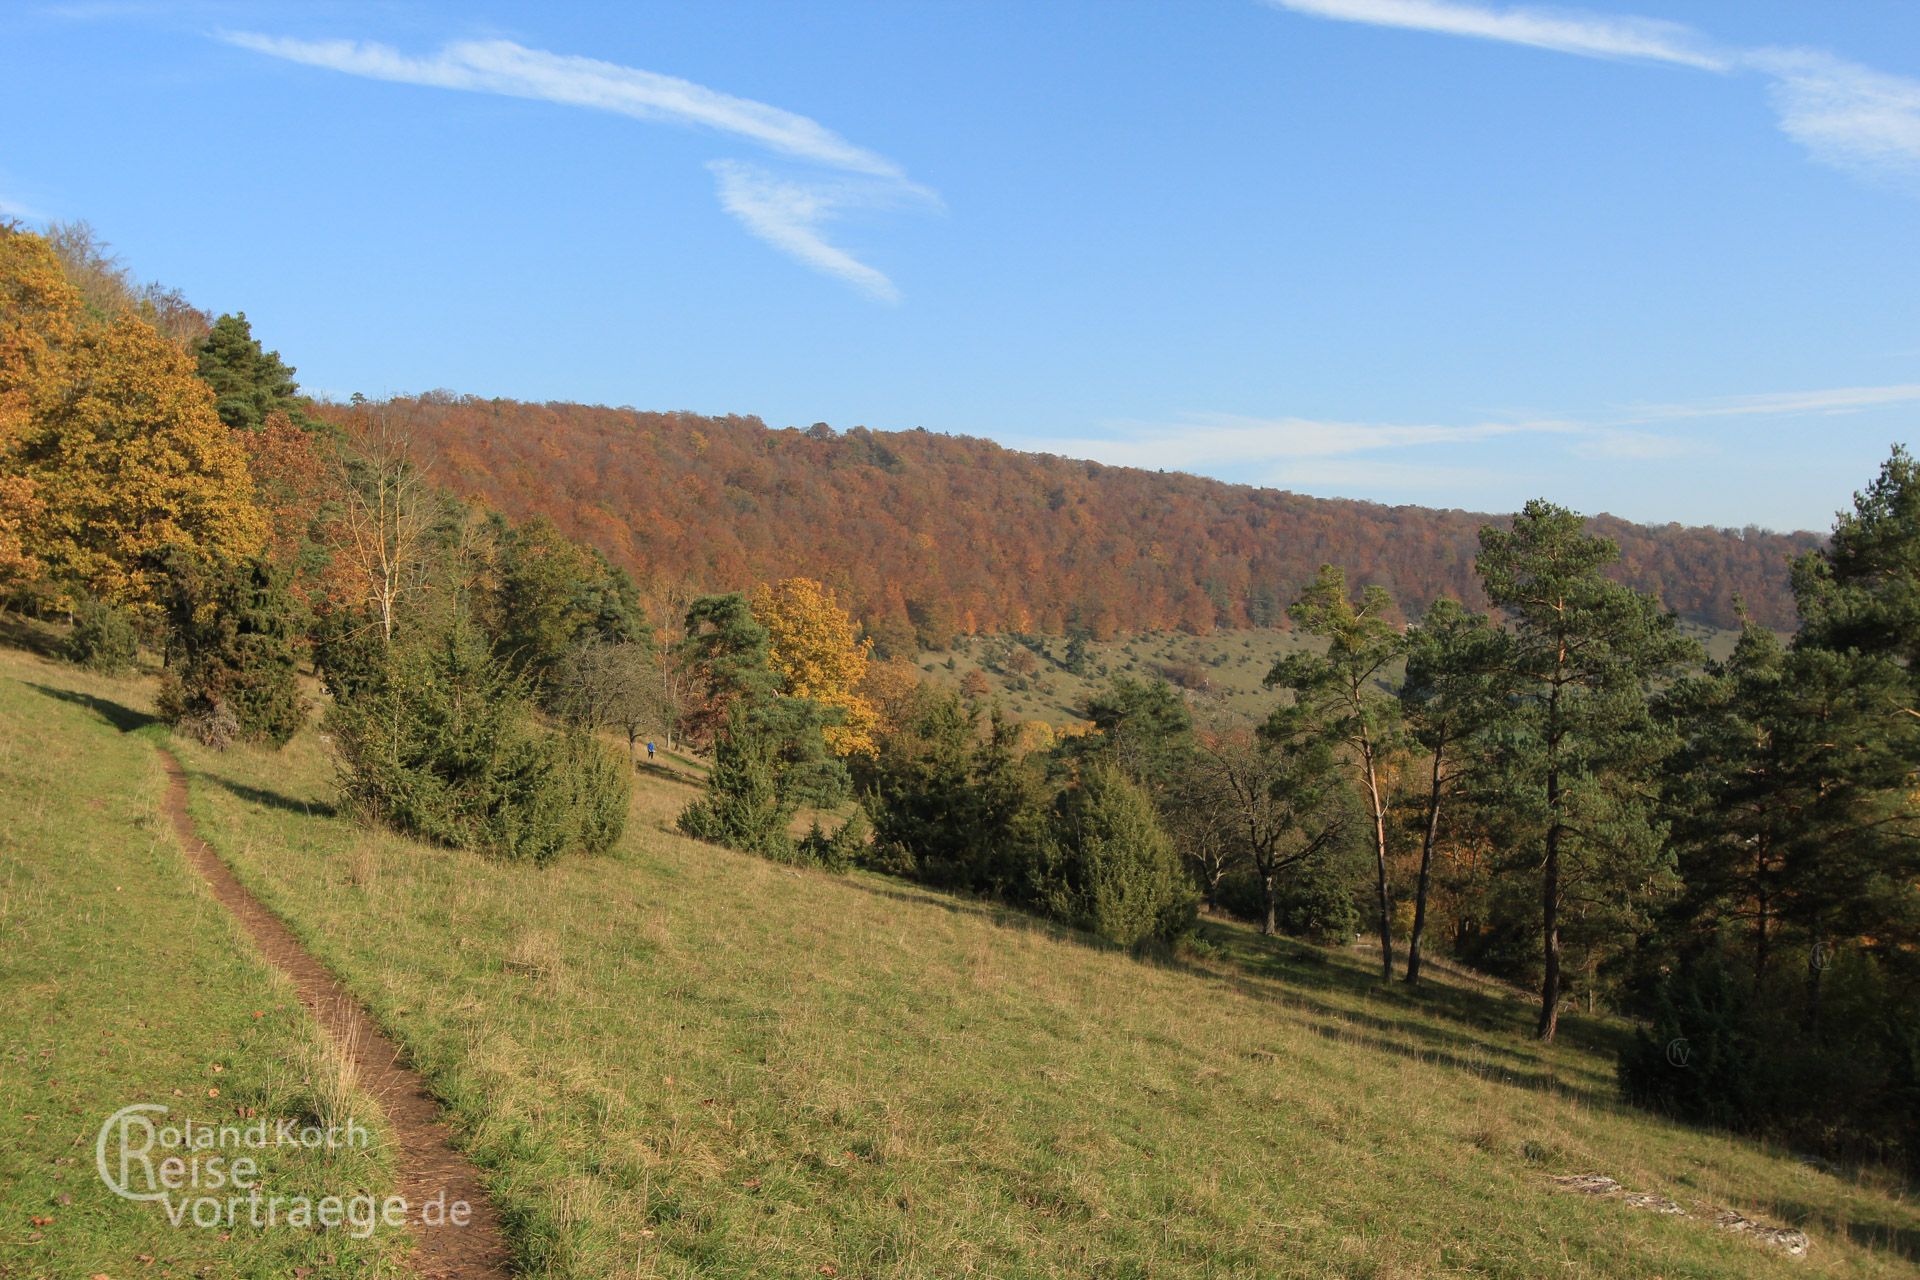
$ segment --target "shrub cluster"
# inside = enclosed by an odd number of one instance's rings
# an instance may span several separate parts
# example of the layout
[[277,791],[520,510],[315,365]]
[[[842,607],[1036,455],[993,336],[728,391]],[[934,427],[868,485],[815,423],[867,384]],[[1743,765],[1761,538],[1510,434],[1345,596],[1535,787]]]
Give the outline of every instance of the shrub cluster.
[[1192,928],[1198,897],[1146,790],[1111,760],[1092,758],[1050,774],[1054,759],[1016,752],[1014,728],[995,716],[983,735],[977,710],[955,695],[923,692],[902,726],[883,741],[879,754],[865,769],[865,802],[873,817],[876,838],[864,857],[872,864],[932,883],[1006,901],[1128,946],[1173,939]]
[[1777,1136],[1799,1149],[1912,1168],[1920,1154],[1920,1027],[1905,1015],[1887,967],[1870,954],[1807,952],[1785,957],[1758,982],[1741,959],[1715,951],[1689,958],[1653,984],[1650,1019],[1621,1054],[1617,1073],[1627,1099],[1690,1122]]
[[205,561],[177,551],[166,558],[163,598],[171,663],[157,700],[163,718],[210,746],[222,748],[237,739],[284,745],[305,721],[305,706],[296,677],[297,641],[303,626],[286,589],[286,573],[264,559]]
[[102,599],[87,595],[73,609],[73,626],[64,647],[65,657],[77,664],[106,675],[117,674],[131,667],[137,657],[138,641],[133,621],[127,612]]
[[358,674],[351,688],[340,692],[328,720],[341,760],[342,795],[361,814],[427,840],[543,865],[570,851],[601,852],[616,842],[626,821],[628,794],[624,768],[614,751],[583,733],[546,734],[533,725],[525,685],[491,654],[477,631],[457,622],[439,637],[398,643],[382,664]]

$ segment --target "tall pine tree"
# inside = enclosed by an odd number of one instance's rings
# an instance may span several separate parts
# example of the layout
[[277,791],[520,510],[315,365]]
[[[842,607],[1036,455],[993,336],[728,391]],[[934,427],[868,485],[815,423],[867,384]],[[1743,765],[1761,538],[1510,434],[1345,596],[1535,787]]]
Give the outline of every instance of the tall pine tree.
[[1597,945],[1632,921],[1642,891],[1668,869],[1664,833],[1653,798],[1653,780],[1672,747],[1672,735],[1650,715],[1649,690],[1697,654],[1697,646],[1680,635],[1675,618],[1652,598],[1607,579],[1603,571],[1619,557],[1615,543],[1586,533],[1581,516],[1542,500],[1533,500],[1507,529],[1483,528],[1478,568],[1489,598],[1509,622],[1516,696],[1503,722],[1503,790],[1514,829],[1538,874],[1542,973],[1538,1036],[1550,1041],[1556,1032],[1563,987],[1563,944],[1570,905],[1588,940]]

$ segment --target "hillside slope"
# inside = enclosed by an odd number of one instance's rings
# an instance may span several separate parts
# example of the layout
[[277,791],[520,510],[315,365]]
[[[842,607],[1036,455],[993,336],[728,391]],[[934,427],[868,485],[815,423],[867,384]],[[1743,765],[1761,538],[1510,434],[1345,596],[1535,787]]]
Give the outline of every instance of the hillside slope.
[[[366,832],[332,813],[332,770],[311,730],[282,752],[178,748],[190,767],[194,817],[236,871],[371,1008],[449,1105],[463,1143],[484,1166],[528,1273],[571,1277],[841,1275],[1421,1277],[1892,1277],[1912,1274],[1920,1217],[1897,1185],[1824,1173],[1755,1145],[1660,1122],[1615,1101],[1608,1052],[1618,1028],[1573,1017],[1563,1044],[1532,1043],[1526,1001],[1491,987],[1452,980],[1418,999],[1372,982],[1365,959],[1209,925],[1216,952],[1171,966],[1146,964],[1023,916],[877,877],[801,872],[680,838],[667,829],[689,788],[643,779],[628,836],[613,854],[537,870]],[[1,721],[62,751],[97,754],[148,686],[98,681],[12,650],[0,653]],[[1794,1260],[1712,1227],[1720,1207],[1806,1228],[1813,1250]],[[1551,1176],[1594,1172],[1681,1203],[1674,1217],[1557,1189]],[[80,683],[102,714],[46,717],[35,705]],[[57,815],[43,804],[18,816],[59,857]],[[150,1207],[117,1202],[100,1209],[128,1222]],[[115,841],[101,855],[151,856]]]
[[[954,632],[1033,631],[1057,634],[1076,621],[1103,639],[1124,632],[1275,624],[1289,598],[1323,562],[1341,563],[1360,581],[1387,585],[1415,615],[1436,597],[1478,598],[1472,563],[1485,515],[1337,500],[1009,450],[987,440],[913,432],[769,430],[758,420],[435,395],[328,411],[340,421],[381,414],[406,428],[442,483],[520,519],[543,513],[651,583],[720,590],[803,573],[832,583],[893,648],[942,643]],[[1622,579],[1655,593],[1684,617],[1718,627],[1734,626],[1737,597],[1767,626],[1793,626],[1786,561],[1818,540],[1812,535],[1643,526],[1601,517],[1595,527],[1623,546]]]

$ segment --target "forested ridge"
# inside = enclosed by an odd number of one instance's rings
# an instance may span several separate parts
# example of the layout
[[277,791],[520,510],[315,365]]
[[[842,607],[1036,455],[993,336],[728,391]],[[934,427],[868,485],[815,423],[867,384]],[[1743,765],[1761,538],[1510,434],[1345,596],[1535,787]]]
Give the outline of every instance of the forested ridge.
[[[756,417],[644,412],[564,403],[539,404],[433,394],[326,410],[335,418],[382,417],[409,435],[440,483],[521,520],[545,514],[568,534],[594,545],[642,582],[736,589],[801,573],[829,581],[885,646],[942,645],[955,632],[1090,630],[1098,638],[1145,629],[1285,625],[1284,605],[1324,562],[1351,565],[1360,580],[1385,586],[1414,617],[1439,597],[1483,604],[1473,566],[1482,514],[1333,499],[1011,450],[984,439],[911,431],[769,429]],[[1620,545],[1619,580],[1654,594],[1687,620],[1737,627],[1739,600],[1762,625],[1789,630],[1795,621],[1787,561],[1820,541],[1814,534],[1643,525],[1601,515],[1590,527]]]

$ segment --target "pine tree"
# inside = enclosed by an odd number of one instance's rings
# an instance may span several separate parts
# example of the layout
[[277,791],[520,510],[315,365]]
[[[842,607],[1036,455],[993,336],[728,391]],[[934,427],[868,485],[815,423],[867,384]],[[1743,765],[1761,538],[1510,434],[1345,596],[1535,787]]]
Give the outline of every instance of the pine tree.
[[584,642],[619,643],[649,639],[649,629],[640,616],[637,595],[627,574],[610,566],[601,556],[567,539],[547,517],[537,517],[504,536],[500,550],[498,587],[493,611],[498,620],[498,646],[511,665],[545,691],[558,675],[569,653]]
[[1432,604],[1421,623],[1408,631],[1406,674],[1399,693],[1400,711],[1413,741],[1426,752],[1426,788],[1419,820],[1421,845],[1405,981],[1418,983],[1434,859],[1450,804],[1476,772],[1475,767],[1487,744],[1481,738],[1505,708],[1509,693],[1505,636],[1485,615],[1472,613],[1449,599]]
[[722,734],[736,702],[770,699],[779,693],[779,678],[771,666],[770,638],[765,626],[756,619],[746,598],[738,593],[699,597],[690,605],[685,618],[685,635],[676,648],[676,658],[689,675],[698,692],[699,704],[686,718],[686,736],[697,745],[710,745]]
[[1577,900],[1588,938],[1597,946],[1614,944],[1637,918],[1638,897],[1646,885],[1670,874],[1663,830],[1653,803],[1653,781],[1674,742],[1649,712],[1649,688],[1697,655],[1697,647],[1678,633],[1676,620],[1653,599],[1607,579],[1602,571],[1619,557],[1613,542],[1586,534],[1581,516],[1538,499],[1517,516],[1511,529],[1483,528],[1478,566],[1488,596],[1509,622],[1516,699],[1500,725],[1505,818],[1522,847],[1538,859],[1542,976],[1538,1036],[1549,1041],[1556,1031],[1563,984],[1563,937],[1569,900]]
[[287,366],[276,352],[267,352],[253,334],[245,313],[222,315],[196,347],[197,372],[215,391],[215,412],[232,431],[258,431],[272,414],[282,413],[300,427],[311,427],[292,367]]
[[1138,680],[1121,675],[1104,690],[1090,696],[1081,713],[1099,732],[1072,739],[1065,749],[1069,756],[1102,755],[1157,797],[1165,797],[1195,747],[1193,715],[1178,691],[1164,679]]
[[1387,764],[1399,733],[1398,706],[1382,687],[1383,675],[1404,651],[1404,637],[1388,618],[1393,602],[1384,588],[1366,587],[1357,603],[1351,598],[1343,570],[1323,564],[1315,580],[1289,608],[1288,617],[1305,633],[1327,640],[1325,653],[1302,652],[1283,657],[1266,677],[1267,686],[1291,689],[1296,701],[1292,715],[1343,746],[1351,762],[1370,821],[1376,873],[1376,923],[1381,950],[1383,981],[1392,976],[1392,908],[1388,881]]

